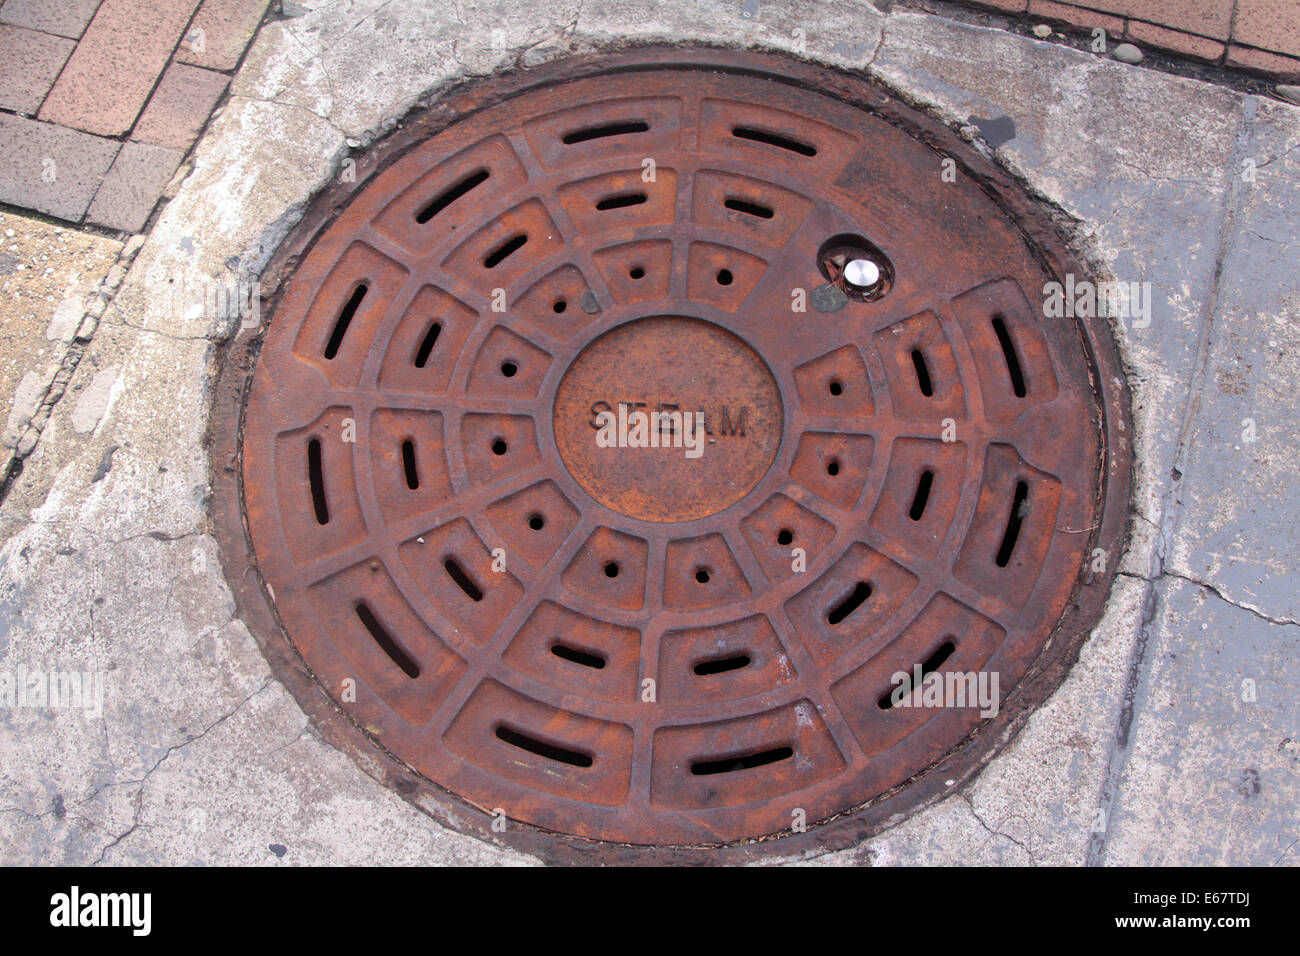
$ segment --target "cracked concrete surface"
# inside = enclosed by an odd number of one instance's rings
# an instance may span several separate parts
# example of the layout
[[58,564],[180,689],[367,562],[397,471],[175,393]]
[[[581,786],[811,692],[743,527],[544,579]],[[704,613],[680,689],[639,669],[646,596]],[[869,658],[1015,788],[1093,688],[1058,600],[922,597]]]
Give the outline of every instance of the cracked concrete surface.
[[1030,39],[855,0],[758,6],[718,2],[505,4],[359,0],[299,4],[308,12],[264,27],[196,154],[192,170],[127,271],[0,513],[0,669],[97,670],[107,677],[102,718],[53,707],[0,710],[0,863],[531,863],[529,857],[454,833],[386,789],[319,738],[235,614],[208,527],[205,436],[216,344],[238,331],[238,317],[194,306],[192,287],[256,278],[311,197],[358,150],[397,126],[405,112],[464,79],[635,41],[692,41],[771,48],[875,75],[959,127],[1011,131],[995,156],[1077,220],[1078,246],[1104,276],[1152,284],[1151,325],[1121,320],[1116,328],[1134,392],[1136,471],[1134,534],[1104,615],[1067,681],[972,784],[853,849],[800,861],[809,865],[986,864],[1295,863],[1300,782],[1296,541],[1300,536],[1293,416],[1300,304],[1293,255],[1300,205],[1300,109]]

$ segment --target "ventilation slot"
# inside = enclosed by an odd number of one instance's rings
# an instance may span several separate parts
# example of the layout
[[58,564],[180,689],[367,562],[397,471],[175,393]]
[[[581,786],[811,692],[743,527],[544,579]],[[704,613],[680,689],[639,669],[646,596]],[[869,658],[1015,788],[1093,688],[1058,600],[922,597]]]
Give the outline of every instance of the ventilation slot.
[[924,513],[932,487],[934,475],[931,471],[925,470],[920,476],[913,502],[909,511],[909,518],[914,521],[920,521]]
[[607,665],[604,657],[577,649],[560,643],[552,644],[550,649],[552,654],[557,657],[575,664],[594,669],[602,669]]
[[743,199],[733,197],[727,199],[724,204],[726,208],[762,219],[771,219],[774,215],[773,209],[767,206],[747,201]]
[[426,223],[452,203],[459,199],[484,182],[490,177],[489,170],[483,169],[472,174],[451,187],[436,197],[416,215],[416,221],[421,224]]
[[351,322],[369,289],[367,285],[361,284],[355,290],[341,311],[325,349],[324,356],[327,360],[333,360],[336,356]]
[[1009,563],[1021,529],[1023,518],[1027,512],[1028,485],[1023,481],[1017,483],[1011,509],[1006,528],[996,559],[997,566],[1006,567]]
[[998,315],[992,319],[992,325],[997,336],[1003,352],[1014,393],[1018,397],[1024,398],[1027,393],[1026,385],[1022,369],[1011,338],[1002,316]]
[[702,776],[734,772],[776,763],[791,758],[794,753],[792,748],[785,746],[741,756],[708,761],[692,762],[691,773],[697,776]]
[[453,582],[473,601],[478,602],[483,599],[483,592],[454,559],[449,558],[444,561],[444,569]]
[[494,268],[527,243],[529,237],[525,234],[519,234],[506,241],[483,260],[483,265],[489,269]]
[[777,134],[763,130],[749,127],[735,127],[732,131],[733,136],[744,139],[759,142],[809,157],[817,155],[817,149],[812,145]]
[[414,443],[409,439],[402,442],[402,452],[405,480],[408,488],[412,490],[418,489],[419,481],[415,451]]
[[[955,652],[955,645],[951,640],[945,642],[930,655],[925,661],[920,664],[922,680],[931,673],[935,672]],[[911,673],[908,678],[892,690],[881,697],[878,702],[879,709],[888,710],[895,706],[893,696],[901,691],[900,697],[905,699],[914,689],[911,685]]]
[[308,467],[311,492],[316,520],[321,525],[327,525],[330,519],[324,484],[321,442],[317,439],[311,439],[308,444]]
[[626,121],[587,128],[571,132],[562,137],[562,142],[566,145],[572,145],[597,139],[646,132],[650,128],[647,122],[640,121]]
[[551,745],[505,727],[498,727],[494,733],[497,738],[517,748],[547,759],[582,768],[592,767],[594,761],[592,757],[586,754]]
[[919,389],[924,396],[929,397],[933,396],[933,386],[923,353],[918,348],[911,351],[911,357],[916,373]]
[[694,668],[694,674],[701,676],[707,676],[739,669],[748,666],[752,660],[746,655],[739,655],[730,657],[713,659],[696,664]]
[[419,678],[419,667],[382,625],[365,603],[357,603],[356,608],[357,616],[379,646],[387,655],[410,679]]
[[852,592],[828,612],[828,623],[834,626],[839,624],[855,612],[872,594],[872,588],[867,582],[859,581],[855,586]]
[[424,368],[426,365],[440,334],[442,326],[437,322],[433,322],[420,344],[414,359],[415,368]]
[[628,193],[608,196],[596,202],[595,207],[597,211],[604,211],[634,206],[644,204],[648,198],[647,194],[643,192]]

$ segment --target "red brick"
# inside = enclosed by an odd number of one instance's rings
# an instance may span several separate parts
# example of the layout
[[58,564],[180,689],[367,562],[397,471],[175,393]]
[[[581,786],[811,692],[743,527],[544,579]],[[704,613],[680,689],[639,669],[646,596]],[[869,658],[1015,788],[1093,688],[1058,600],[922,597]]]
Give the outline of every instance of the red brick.
[[1087,0],[1083,3],[1073,3],[1118,15],[1146,21],[1221,40],[1227,40],[1232,20],[1233,0]]
[[136,0],[105,0],[42,107],[40,117],[46,121],[108,136],[121,135],[132,127],[196,7],[198,0],[161,0],[147,5]]
[[[223,71],[234,70],[255,32],[271,0],[203,0],[202,4],[175,58],[181,62]],[[203,49],[196,48],[201,36]]]
[[1137,21],[1129,21],[1127,38],[1142,44],[1170,51],[1193,58],[1214,62],[1222,56],[1225,50],[1225,45],[1217,41]]
[[0,107],[22,113],[35,114],[75,44],[72,40],[16,27],[0,25],[0,63],[5,64],[0,71]]
[[1118,37],[1122,35],[1124,27],[1124,19],[1050,0],[1030,0],[1029,15],[1053,21],[1063,22],[1078,27],[1089,29],[1100,27],[1113,37]]
[[131,135],[131,140],[187,151],[197,137],[228,83],[228,77],[210,70],[174,63],[167,69]]
[[1300,78],[1300,59],[1294,58],[1256,49],[1234,45],[1229,45],[1226,61],[1228,65],[1270,74],[1287,81],[1294,81]]
[[995,8],[1003,11],[1014,12],[1021,12],[1025,10],[1029,0],[968,0],[980,6]]
[[75,39],[80,38],[102,0],[5,0],[4,5],[0,10],[0,22]]
[[1233,26],[1232,38],[1239,43],[1292,55],[1300,56],[1300,0],[1238,0],[1237,11]]
[[32,209],[71,221],[80,220],[95,194],[120,147],[118,142],[25,118],[0,113],[0,201]]
[[140,143],[127,143],[122,148],[94,198],[87,213],[87,220],[113,229],[140,232],[183,157],[179,151]]

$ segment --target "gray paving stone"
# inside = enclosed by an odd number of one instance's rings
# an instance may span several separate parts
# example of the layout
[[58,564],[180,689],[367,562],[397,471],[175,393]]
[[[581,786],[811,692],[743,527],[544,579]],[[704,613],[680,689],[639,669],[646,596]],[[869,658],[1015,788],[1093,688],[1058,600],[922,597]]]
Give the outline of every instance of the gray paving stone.
[[1248,104],[1253,114],[1242,135],[1247,163],[1238,167],[1237,202],[1226,245],[1204,375],[1198,394],[1178,496],[1177,523],[1167,567],[1212,584],[1230,599],[1276,617],[1300,621],[1300,454],[1297,450],[1297,383],[1300,379],[1300,155],[1300,109],[1261,98]]
[[1205,588],[1168,576],[1157,585],[1158,610],[1151,624],[1146,655],[1151,666],[1136,696],[1131,751],[1111,813],[1100,861],[1109,865],[1270,865],[1297,861],[1297,814],[1295,796],[1300,765],[1300,625],[1277,625],[1224,601]]

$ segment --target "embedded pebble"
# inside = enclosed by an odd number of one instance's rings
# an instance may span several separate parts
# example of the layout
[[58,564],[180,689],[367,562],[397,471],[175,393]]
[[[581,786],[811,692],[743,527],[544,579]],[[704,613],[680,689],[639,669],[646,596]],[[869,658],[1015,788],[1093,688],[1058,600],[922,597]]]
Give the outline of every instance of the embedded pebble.
[[1134,45],[1129,43],[1123,43],[1116,46],[1114,53],[1114,58],[1122,62],[1130,64],[1137,64],[1142,60],[1143,56],[1142,51]]

